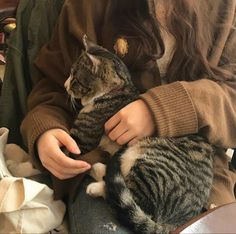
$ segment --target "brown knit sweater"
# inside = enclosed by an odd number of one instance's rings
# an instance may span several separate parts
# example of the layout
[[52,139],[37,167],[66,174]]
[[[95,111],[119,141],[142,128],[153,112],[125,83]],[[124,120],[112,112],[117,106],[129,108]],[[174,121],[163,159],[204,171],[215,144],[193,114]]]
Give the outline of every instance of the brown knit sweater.
[[[68,131],[73,115],[67,102],[66,93],[63,85],[69,74],[70,68],[73,61],[80,52],[82,47],[81,42],[82,37],[85,33],[93,41],[113,51],[113,47],[115,40],[113,32],[114,30],[108,21],[109,7],[112,0],[66,0],[52,38],[49,44],[42,48],[36,61],[36,65],[40,72],[41,77],[34,77],[36,84],[28,99],[28,105],[29,111],[22,124],[21,129],[22,134],[31,155],[34,155],[35,143],[40,135],[49,129],[56,128],[60,128]],[[214,144],[222,148],[236,147],[236,81],[217,83],[206,78],[195,81],[179,81],[164,85],[160,85],[160,77],[145,70],[144,72],[132,74],[133,81],[142,92],[141,98],[146,102],[153,114],[156,126],[156,131],[158,136],[177,136],[199,132],[204,135]],[[235,19],[236,1],[232,0],[228,1],[227,9],[222,9],[222,4],[223,0],[207,0],[211,6],[211,11],[209,15],[212,21],[218,21],[220,16],[223,27],[218,27],[214,29],[216,37],[213,45],[207,45],[211,54],[209,58],[210,62],[215,65],[221,64],[221,58],[228,56],[227,64],[222,65],[228,72],[232,73],[232,77],[236,77],[236,44]]]

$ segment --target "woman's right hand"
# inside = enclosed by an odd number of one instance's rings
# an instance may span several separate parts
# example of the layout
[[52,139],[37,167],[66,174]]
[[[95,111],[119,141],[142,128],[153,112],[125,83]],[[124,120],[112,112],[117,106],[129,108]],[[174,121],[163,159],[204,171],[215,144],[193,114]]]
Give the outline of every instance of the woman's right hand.
[[76,143],[68,133],[61,129],[51,129],[42,134],[39,138],[37,142],[37,146],[39,157],[43,166],[48,170],[55,176],[60,179],[66,179],[71,178],[90,169],[92,166],[84,161],[71,159],[62,152],[61,147],[65,147],[68,151],[74,154],[80,154],[80,150]]

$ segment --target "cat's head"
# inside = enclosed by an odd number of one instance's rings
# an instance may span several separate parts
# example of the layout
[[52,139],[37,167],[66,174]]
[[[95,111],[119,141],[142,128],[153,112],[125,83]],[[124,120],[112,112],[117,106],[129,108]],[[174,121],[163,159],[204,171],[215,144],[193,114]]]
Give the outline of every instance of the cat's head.
[[129,85],[133,86],[130,77],[128,70],[124,64],[119,57],[102,47],[95,44],[88,40],[86,36],[83,37],[83,42],[85,49],[78,58],[72,65],[71,72],[69,77],[65,83],[65,87],[67,91],[70,96],[77,99],[81,99],[83,105],[91,101],[96,98],[104,95],[114,90],[121,89],[126,86]]

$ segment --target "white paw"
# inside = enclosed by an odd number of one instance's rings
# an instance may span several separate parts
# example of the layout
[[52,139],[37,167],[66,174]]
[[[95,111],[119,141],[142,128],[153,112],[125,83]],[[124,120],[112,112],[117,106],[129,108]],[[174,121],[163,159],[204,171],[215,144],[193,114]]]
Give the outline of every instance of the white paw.
[[102,181],[104,176],[105,176],[106,170],[106,165],[105,165],[101,163],[95,163],[92,167],[90,171],[90,176],[94,178],[97,181]]
[[216,205],[212,203],[211,205],[210,203],[209,209],[213,209],[217,207]]
[[105,199],[105,182],[103,181],[99,181],[101,182],[96,182],[90,183],[87,187],[86,192],[89,196],[94,197],[104,197]]

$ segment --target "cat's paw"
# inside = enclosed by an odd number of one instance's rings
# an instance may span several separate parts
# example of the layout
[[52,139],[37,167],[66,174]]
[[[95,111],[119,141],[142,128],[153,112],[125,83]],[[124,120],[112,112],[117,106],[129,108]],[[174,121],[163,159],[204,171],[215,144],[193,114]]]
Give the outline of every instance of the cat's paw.
[[105,200],[105,182],[103,181],[99,181],[101,182],[96,182],[90,183],[87,187],[86,192],[89,196],[94,197],[103,197]]
[[209,209],[213,209],[217,207],[218,206],[212,203],[211,205],[210,203]]
[[91,174],[89,175],[97,181],[102,181],[104,176],[105,176],[106,170],[106,165],[105,165],[101,163],[95,163],[92,167],[89,174]]

